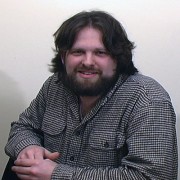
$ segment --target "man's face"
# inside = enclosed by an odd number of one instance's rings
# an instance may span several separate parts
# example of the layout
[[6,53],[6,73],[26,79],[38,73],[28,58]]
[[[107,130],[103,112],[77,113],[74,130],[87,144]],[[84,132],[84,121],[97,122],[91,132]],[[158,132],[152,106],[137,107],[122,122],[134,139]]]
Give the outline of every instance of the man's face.
[[102,41],[102,35],[100,31],[96,29],[89,27],[85,27],[78,33],[74,43],[71,49],[66,53],[65,62],[64,61],[67,74],[66,80],[65,84],[66,84],[72,89],[80,96],[96,96],[101,94],[108,90],[115,83],[116,77],[116,71],[117,63],[115,59],[113,59],[107,51]]

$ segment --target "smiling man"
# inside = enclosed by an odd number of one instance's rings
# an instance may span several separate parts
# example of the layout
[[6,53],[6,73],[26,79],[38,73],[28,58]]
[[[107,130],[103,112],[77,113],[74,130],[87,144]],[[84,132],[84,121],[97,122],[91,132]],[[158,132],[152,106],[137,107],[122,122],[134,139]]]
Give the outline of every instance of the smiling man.
[[13,122],[8,142],[5,148],[6,153],[16,162],[11,171],[16,173],[18,178],[22,180],[31,179],[42,180],[55,180],[59,179],[74,180],[104,180],[108,179],[117,180],[147,180],[173,180],[177,179],[177,148],[175,122],[175,115],[170,98],[168,94],[161,85],[151,78],[140,74],[134,65],[132,59],[132,51],[134,47],[133,43],[129,41],[125,32],[121,24],[109,14],[101,11],[91,11],[78,13],[64,22],[54,35],[55,39],[56,53],[52,61],[52,71],[54,74],[45,82],[37,96],[30,105],[20,116],[18,121]]
[[101,32],[97,29],[93,28],[89,26],[82,29],[78,34],[75,42],[72,47],[67,53],[65,58],[66,60],[66,65],[67,79],[69,80],[67,84],[71,84],[73,89],[77,92],[78,95],[83,96],[94,96],[101,95],[105,88],[109,89],[113,85],[117,79],[116,72],[117,63],[115,59],[113,59],[105,47],[102,41],[102,36]]

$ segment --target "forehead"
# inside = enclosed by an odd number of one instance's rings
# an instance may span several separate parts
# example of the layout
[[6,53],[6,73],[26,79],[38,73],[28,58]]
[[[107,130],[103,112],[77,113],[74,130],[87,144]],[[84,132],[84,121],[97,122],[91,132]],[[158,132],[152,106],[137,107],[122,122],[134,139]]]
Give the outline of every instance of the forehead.
[[98,46],[102,48],[103,47],[104,49],[104,45],[102,39],[102,35],[101,31],[95,28],[91,27],[86,27],[82,29],[77,33],[73,46],[72,45],[72,49],[73,47],[82,46]]

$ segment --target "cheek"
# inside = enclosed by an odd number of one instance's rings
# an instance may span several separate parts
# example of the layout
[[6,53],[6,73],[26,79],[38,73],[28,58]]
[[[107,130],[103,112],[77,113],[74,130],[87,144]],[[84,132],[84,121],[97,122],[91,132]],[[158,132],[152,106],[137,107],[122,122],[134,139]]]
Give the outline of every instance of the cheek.
[[66,60],[65,65],[67,74],[69,74],[73,72],[74,72],[75,68],[76,69],[78,65],[79,64],[74,61]]
[[64,65],[66,66],[66,70],[67,74],[69,74],[73,72],[73,67],[69,65]]
[[102,70],[104,75],[106,75],[110,76],[114,75],[115,71],[116,73],[117,63],[113,62],[109,62],[111,63],[108,63],[104,66]]
[[67,61],[69,60],[66,60],[65,65],[66,70],[67,74],[70,74],[68,73],[72,71],[72,65]]

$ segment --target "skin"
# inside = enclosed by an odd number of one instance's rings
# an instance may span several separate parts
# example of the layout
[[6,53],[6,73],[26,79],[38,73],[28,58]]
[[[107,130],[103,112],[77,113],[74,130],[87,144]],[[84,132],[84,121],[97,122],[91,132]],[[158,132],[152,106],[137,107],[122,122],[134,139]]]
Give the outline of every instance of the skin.
[[[117,66],[116,62],[110,55],[107,51],[102,41],[102,35],[100,31],[91,27],[85,27],[79,32],[73,45],[71,49],[66,53],[65,62],[64,62],[66,69],[68,75],[74,75],[78,83],[83,84],[83,86],[91,87],[100,81],[102,77],[111,77],[115,74],[115,70]],[[59,157],[59,153],[55,152],[51,153],[44,148],[36,145],[31,145],[22,150],[18,156],[12,169],[17,175],[21,180],[50,180],[54,169],[58,165],[54,161]],[[100,95],[88,97],[89,96],[80,96],[80,101],[82,109],[82,114],[84,115],[88,113],[100,98],[101,94]]]
[[52,153],[45,149],[45,148],[35,145],[31,145],[22,150],[19,154],[16,161],[15,162],[15,166],[12,167],[12,171],[14,171],[21,180],[50,180],[51,178],[52,173],[57,164],[57,163],[53,162],[59,157],[60,154],[57,152]]

